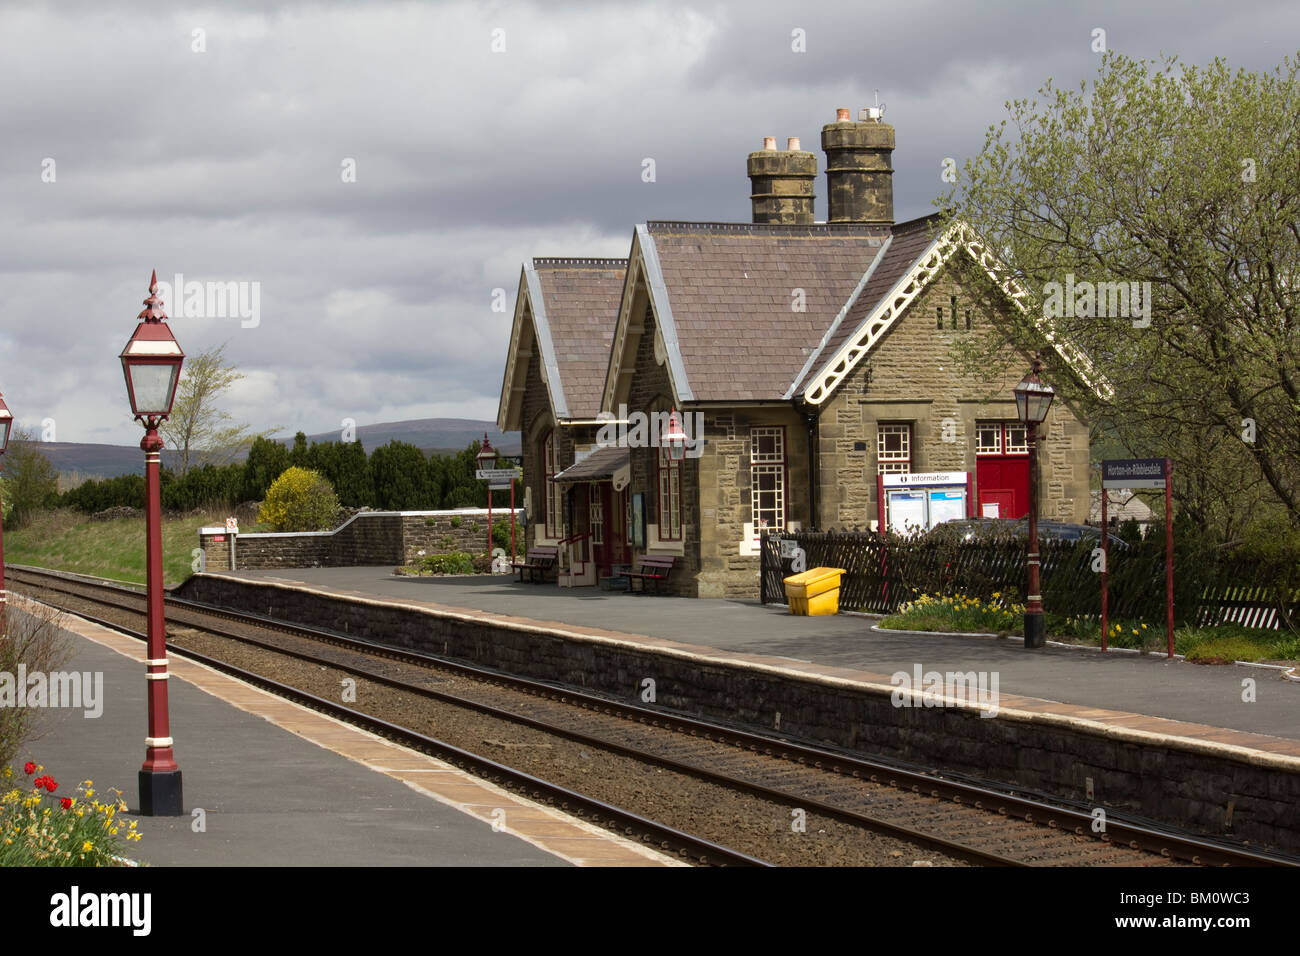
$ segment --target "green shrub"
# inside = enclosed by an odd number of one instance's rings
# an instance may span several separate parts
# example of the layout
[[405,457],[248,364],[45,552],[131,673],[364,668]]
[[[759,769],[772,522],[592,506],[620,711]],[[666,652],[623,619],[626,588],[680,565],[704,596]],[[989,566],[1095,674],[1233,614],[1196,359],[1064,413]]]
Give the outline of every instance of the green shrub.
[[268,490],[266,499],[259,508],[258,523],[269,525],[277,531],[310,531],[325,530],[334,526],[339,510],[339,502],[328,480],[317,472],[295,466],[289,468],[274,481]]
[[462,525],[462,520],[460,516],[453,516],[451,519],[450,524],[453,529],[459,529]]
[[473,560],[469,554],[464,552],[452,552],[444,555],[431,555],[424,558],[421,565],[422,570],[440,574],[471,574],[475,571]]
[[493,521],[492,534],[492,542],[494,547],[499,547],[508,554],[510,549],[511,533],[511,527],[509,519],[502,521]]

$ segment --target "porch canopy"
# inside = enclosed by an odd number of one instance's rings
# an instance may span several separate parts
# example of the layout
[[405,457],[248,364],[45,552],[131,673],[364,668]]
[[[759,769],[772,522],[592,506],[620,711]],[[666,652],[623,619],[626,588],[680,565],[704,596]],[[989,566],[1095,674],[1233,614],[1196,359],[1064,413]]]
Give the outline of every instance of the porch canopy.
[[630,472],[630,447],[599,447],[566,469],[555,475],[553,480],[557,483],[568,484],[600,482],[621,479],[624,485]]

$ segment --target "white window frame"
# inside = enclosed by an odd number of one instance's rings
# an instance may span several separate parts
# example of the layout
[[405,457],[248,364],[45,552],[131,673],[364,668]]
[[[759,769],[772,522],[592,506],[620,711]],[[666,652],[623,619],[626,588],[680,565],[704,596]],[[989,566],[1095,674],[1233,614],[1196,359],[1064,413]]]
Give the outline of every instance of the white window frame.
[[562,515],[563,506],[561,486],[553,479],[559,472],[559,437],[557,429],[552,429],[543,440],[542,446],[545,510],[544,530],[547,538],[551,540],[558,540],[562,535],[563,530]]
[[[752,426],[750,434],[751,502],[751,524],[756,534],[761,532],[763,520],[768,520],[767,530],[784,532],[787,528],[786,473],[787,467],[785,433],[785,426]],[[760,480],[761,475],[775,475],[775,505],[770,508],[762,508]],[[774,439],[772,451],[760,451],[765,439]]]
[[659,450],[657,484],[658,488],[658,536],[660,540],[668,542],[682,542],[681,462],[672,460],[669,448],[661,445]]
[[[877,462],[878,474],[910,473],[912,464],[913,426],[911,422],[877,422]],[[892,451],[886,448],[886,435],[903,435],[903,448],[898,451]]]
[[600,493],[599,485],[591,484],[588,487],[588,527],[593,545],[604,545],[604,517],[602,497]]
[[[976,443],[975,452],[977,457],[1028,456],[1027,440],[1017,444],[1012,443],[1012,433],[1018,431],[1022,433],[1022,437],[1027,434],[1025,426],[1017,420],[1001,421],[986,420],[976,422]],[[996,429],[997,437],[997,448],[990,449],[980,445],[980,432]]]

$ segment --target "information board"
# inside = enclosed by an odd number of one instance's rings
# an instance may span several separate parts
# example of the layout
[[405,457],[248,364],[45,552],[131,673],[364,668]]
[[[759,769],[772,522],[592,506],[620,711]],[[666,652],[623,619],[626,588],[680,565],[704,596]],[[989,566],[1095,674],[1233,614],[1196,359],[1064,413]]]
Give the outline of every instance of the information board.
[[929,520],[928,527],[933,527],[949,520],[960,519],[966,517],[966,495],[964,490],[930,490],[929,495]]

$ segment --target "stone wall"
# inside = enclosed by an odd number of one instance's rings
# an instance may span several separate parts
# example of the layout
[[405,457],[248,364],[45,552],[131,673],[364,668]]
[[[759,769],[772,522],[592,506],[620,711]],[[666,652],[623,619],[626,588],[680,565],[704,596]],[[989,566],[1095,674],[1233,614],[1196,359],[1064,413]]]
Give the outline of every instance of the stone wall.
[[[659,706],[750,729],[771,730],[778,716],[782,735],[883,758],[925,764],[1071,800],[1084,801],[1089,777],[1096,790],[1090,805],[1124,810],[1210,835],[1229,836],[1300,853],[1300,760],[1242,752],[1211,742],[1174,740],[1114,726],[1089,725],[1057,715],[1002,710],[991,719],[963,707],[903,708],[892,706],[890,685],[856,684],[756,666],[747,667],[703,659],[684,651],[647,649],[633,644],[470,613],[441,612],[210,575],[196,575],[178,591],[182,597],[344,632],[355,637],[440,655],[636,702],[643,678],[654,678]],[[1233,805],[1230,830],[1225,812]]]
[[[823,405],[819,428],[819,527],[869,527],[876,521],[877,423],[909,421],[912,425],[912,472],[957,471],[976,472],[975,425],[978,420],[1017,420],[1013,389],[1029,369],[1029,358],[1008,350],[1003,368],[991,368],[979,379],[958,372],[953,347],[989,332],[992,317],[980,307],[971,289],[963,255],[957,256],[943,269],[866,359]],[[1040,441],[1042,517],[1078,523],[1086,522],[1089,502],[1089,429],[1060,399],[1054,403],[1045,424],[1046,441]],[[952,303],[956,297],[958,330],[952,328]],[[944,330],[937,329],[937,309],[942,309]],[[971,312],[971,331],[965,329],[965,311]]]
[[[235,565],[237,569],[258,569],[339,566],[396,565],[417,562],[421,550],[430,555],[455,551],[482,552],[487,544],[487,509],[462,509],[454,511],[410,512],[362,512],[338,528],[328,532],[276,533],[248,533],[235,536]],[[199,546],[204,552],[206,569],[211,571],[230,570],[230,537],[217,529],[201,529]],[[509,508],[493,510],[493,522],[509,522]],[[522,511],[518,509],[517,520],[523,521]]]
[[757,598],[759,594],[759,557],[744,548],[746,525],[753,520],[751,449],[751,428],[763,426],[783,427],[785,452],[784,493],[786,524],[808,528],[810,472],[806,422],[790,407],[768,407],[736,407],[708,413],[705,419],[706,444],[698,463],[698,496],[701,519],[700,544],[701,568],[696,590],[699,597]]
[[[642,492],[645,496],[646,553],[676,555],[677,563],[663,591],[684,596],[697,596],[700,570],[701,511],[698,490],[700,478],[699,459],[687,458],[680,463],[681,539],[674,541],[661,541],[658,536],[661,521],[659,502],[659,447],[631,448],[629,495]],[[666,359],[662,362],[654,355],[657,325],[651,306],[646,303],[643,330],[637,345],[634,364],[635,370],[627,400],[628,411],[650,415],[658,411],[669,412],[673,406],[673,392],[666,366]]]

